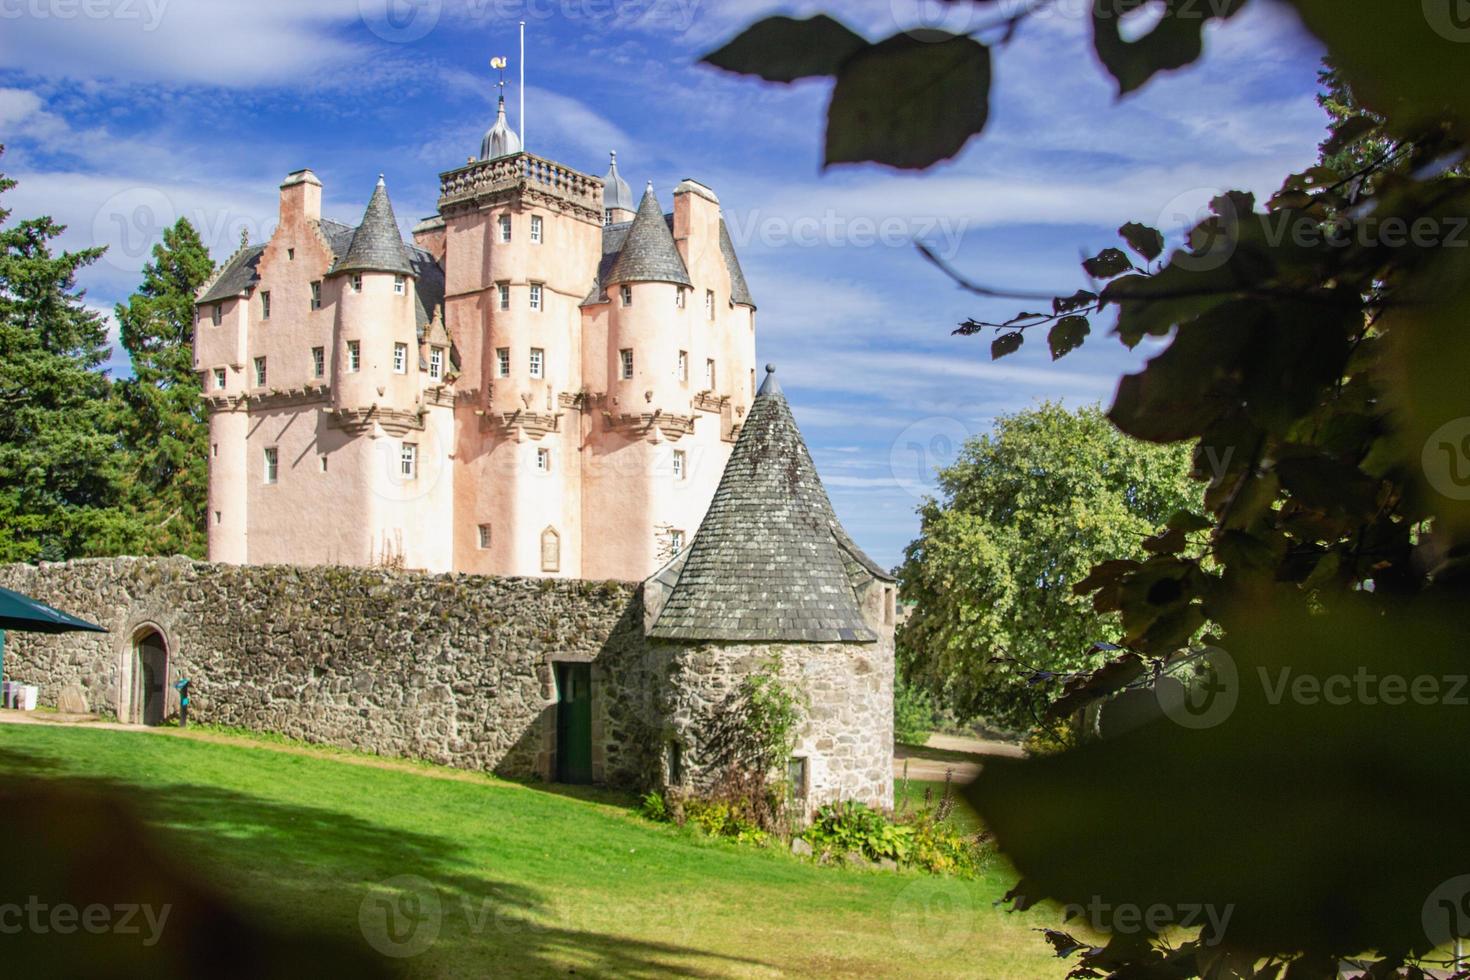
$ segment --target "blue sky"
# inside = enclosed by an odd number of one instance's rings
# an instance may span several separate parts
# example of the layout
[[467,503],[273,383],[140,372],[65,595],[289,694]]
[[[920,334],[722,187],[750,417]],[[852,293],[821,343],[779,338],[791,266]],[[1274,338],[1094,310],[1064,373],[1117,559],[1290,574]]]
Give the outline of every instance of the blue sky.
[[992,364],[987,339],[949,336],[965,317],[1005,318],[1019,307],[963,295],[919,257],[910,243],[922,237],[971,277],[991,285],[1068,292],[1086,286],[1077,259],[1116,242],[1115,228],[1129,219],[1153,223],[1176,238],[1217,192],[1239,187],[1265,195],[1313,159],[1326,122],[1314,102],[1317,47],[1285,10],[1259,1],[1229,24],[1209,28],[1205,63],[1159,79],[1120,103],[1086,43],[1085,0],[1060,0],[997,54],[991,125],[957,160],[917,176],[871,166],[821,170],[822,120],[830,83],[770,86],[696,66],[697,57],[763,14],[832,11],[874,40],[919,25],[971,30],[1007,6],[954,7],[932,0],[786,4],[748,0],[0,0],[0,167],[22,183],[4,199],[19,218],[45,213],[69,225],[65,246],[109,245],[108,256],[83,276],[89,302],[105,309],[128,294],[159,230],[179,215],[193,220],[219,260],[233,250],[244,227],[255,242],[270,234],[283,175],[309,165],[325,182],[324,213],[355,224],[381,171],[404,226],[434,211],[438,173],[464,163],[493,117],[492,55],[516,56],[517,21],[528,21],[528,149],[590,173],[603,174],[610,148],[635,189],[651,178],[666,208],[678,179],[695,176],[718,192],[758,305],[758,357],[775,363],[826,484],[849,531],[880,563],[894,564],[919,527],[913,508],[961,439],[987,430],[994,416],[1049,398],[1075,405],[1108,400],[1120,374],[1139,363],[1097,324],[1088,346],[1053,365],[1038,336],[1018,355]]

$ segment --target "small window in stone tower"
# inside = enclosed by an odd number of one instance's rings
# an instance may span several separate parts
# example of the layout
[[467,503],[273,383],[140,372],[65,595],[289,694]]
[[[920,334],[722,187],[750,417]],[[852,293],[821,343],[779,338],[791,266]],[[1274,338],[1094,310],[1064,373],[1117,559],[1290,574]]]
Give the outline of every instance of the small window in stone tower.
[[261,291],[261,319],[266,320],[270,319],[271,309],[271,295],[269,291]]
[[499,310],[506,311],[510,309],[510,287],[508,282],[499,282],[497,286],[499,305]]
[[312,348],[312,359],[313,377],[319,379],[324,377],[325,359],[325,352],[323,347],[320,346]]
[[213,370],[214,386],[217,390],[221,390],[225,388],[226,382],[226,370],[223,368],[217,368]]
[[677,377],[680,382],[687,382],[689,377],[688,370],[689,359],[688,352],[682,350],[678,352],[677,365]]
[[352,274],[350,281],[350,287],[353,293],[361,293],[363,282],[361,274]]
[[401,374],[406,374],[408,349],[406,344],[402,343],[395,343],[393,350],[393,367],[394,373]]
[[478,547],[482,550],[486,550],[490,548],[492,543],[492,529],[490,524],[480,524],[477,529],[478,533]]
[[287,255],[288,261],[294,261],[295,252],[294,248],[287,248]]
[[632,379],[634,367],[633,349],[621,349],[619,353],[620,357],[619,372],[619,377],[624,380]]
[[625,284],[620,287],[620,297],[621,305],[625,307],[631,306],[633,302],[633,293],[630,285]]
[[676,742],[668,742],[666,748],[666,760],[667,782],[670,786],[677,786],[682,783],[683,771],[681,745]]
[[509,377],[510,373],[510,352],[509,348],[498,348],[496,352],[497,362],[497,376],[502,378]]
[[349,373],[355,373],[360,371],[360,342],[355,340],[351,340],[347,342],[347,369]]
[[536,449],[536,466],[538,471],[543,472],[549,472],[551,468],[551,449],[543,448]]
[[676,287],[676,308],[683,309],[686,307],[686,289],[683,287]]
[[401,444],[400,463],[400,475],[403,480],[408,481],[416,479],[417,473],[417,444],[405,442]]
[[543,286],[539,283],[531,283],[529,287],[529,305],[531,310],[536,311],[540,311],[543,307]]
[[278,480],[278,448],[273,446],[264,448],[264,483],[269,484],[275,484]]
[[218,458],[219,454],[219,446],[217,442],[211,444],[211,454],[213,458]]
[[672,455],[673,461],[673,475],[676,480],[683,480],[687,472],[687,459],[685,451],[681,450],[675,450]]
[[319,471],[324,473],[328,472],[328,456],[325,454],[319,454],[318,458],[319,460]]
[[808,790],[808,767],[806,758],[797,756],[789,759],[787,777],[790,791],[795,797],[806,797]]
[[267,361],[265,357],[258,357],[254,359],[254,367],[255,383],[257,387],[265,386],[267,381]]
[[429,358],[429,375],[432,380],[439,380],[443,377],[444,351],[442,347],[430,347]]
[[222,304],[216,304],[212,307],[211,318],[212,325],[217,326],[221,325],[222,321]]
[[222,524],[222,512],[218,510],[214,511],[215,524],[218,526]]
[[530,221],[530,238],[531,242],[539,244],[543,241],[543,220],[541,216],[537,215],[532,215]]
[[669,535],[671,548],[674,554],[677,554],[683,550],[685,541],[685,532],[682,530],[670,530]]
[[321,281],[314,281],[310,283],[310,310],[320,310],[322,306],[321,285]]
[[531,348],[530,353],[529,364],[530,378],[539,379],[544,377],[545,359],[544,350],[540,348]]
[[707,290],[705,296],[705,307],[708,320],[714,321],[715,313],[714,294],[713,290]]
[[508,214],[502,214],[499,219],[499,224],[500,242],[507,243],[512,240],[512,217]]
[[401,295],[406,292],[406,277],[403,275],[395,275],[394,284],[394,293]]
[[541,534],[541,568],[543,572],[558,572],[560,564],[560,538],[558,533],[554,528],[548,527]]
[[716,363],[714,359],[707,359],[706,363],[705,380],[706,389],[710,391],[714,391],[716,387]]

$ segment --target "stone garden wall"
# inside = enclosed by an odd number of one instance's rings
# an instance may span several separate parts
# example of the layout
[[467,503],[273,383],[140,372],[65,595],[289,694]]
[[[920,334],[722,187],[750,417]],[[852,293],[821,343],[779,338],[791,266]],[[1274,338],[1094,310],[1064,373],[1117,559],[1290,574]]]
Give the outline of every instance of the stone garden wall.
[[31,566],[0,566],[0,583],[111,629],[110,634],[6,634],[5,677],[40,686],[40,704],[56,706],[61,699],[125,721],[141,721],[141,680],[133,642],[151,628],[161,631],[169,651],[169,715],[178,711],[172,680],[190,677],[191,719],[283,734],[305,740],[519,776],[550,776],[554,750],[556,697],[552,661],[592,661],[595,691],[593,724],[594,779],[618,783],[641,783],[658,757],[645,736],[651,686],[636,586],[625,583],[418,574],[359,568],[216,565],[182,559],[117,558]]

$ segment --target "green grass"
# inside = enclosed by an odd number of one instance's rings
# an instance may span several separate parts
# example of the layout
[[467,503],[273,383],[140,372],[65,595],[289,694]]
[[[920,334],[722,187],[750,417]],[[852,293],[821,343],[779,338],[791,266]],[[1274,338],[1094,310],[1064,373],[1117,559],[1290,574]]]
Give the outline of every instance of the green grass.
[[812,865],[784,853],[716,841],[637,818],[616,794],[567,793],[421,765],[374,765],[370,759],[324,754],[289,745],[227,743],[219,733],[191,735],[0,725],[0,775],[108,782],[128,796],[171,846],[209,879],[273,924],[365,943],[357,921],[365,899],[387,893],[382,881],[409,874],[431,883],[444,910],[438,940],[423,954],[395,962],[411,975],[506,975],[729,976],[818,975],[1055,978],[1065,971],[1033,930],[1056,919],[1044,910],[1009,915],[991,907],[1011,882],[1001,869],[977,882]]

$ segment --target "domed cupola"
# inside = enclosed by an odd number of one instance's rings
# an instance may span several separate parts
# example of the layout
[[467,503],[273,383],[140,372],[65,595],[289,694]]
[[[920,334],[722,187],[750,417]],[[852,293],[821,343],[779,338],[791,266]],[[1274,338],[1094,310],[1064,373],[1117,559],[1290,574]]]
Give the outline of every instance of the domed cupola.
[[621,177],[618,169],[616,151],[611,151],[610,156],[610,165],[608,173],[604,177],[604,211],[611,223],[632,219],[637,207],[630,185]]
[[494,124],[486,133],[482,141],[480,157],[484,161],[521,152],[522,148],[520,138],[508,124],[504,95],[500,95],[498,103],[497,119]]

